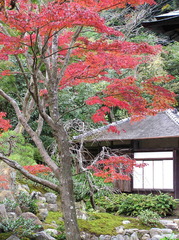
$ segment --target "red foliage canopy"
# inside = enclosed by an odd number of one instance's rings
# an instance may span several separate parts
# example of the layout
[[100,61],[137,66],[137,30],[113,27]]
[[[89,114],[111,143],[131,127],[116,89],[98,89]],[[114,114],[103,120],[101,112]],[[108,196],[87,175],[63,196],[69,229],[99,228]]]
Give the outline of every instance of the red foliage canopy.
[[[155,114],[159,111],[164,110],[170,107],[175,103],[174,94],[158,85],[159,80],[164,82],[172,80],[171,76],[160,77],[144,80],[139,84],[136,78],[132,76],[122,78],[122,74],[125,69],[135,69],[139,64],[144,63],[152,56],[160,52],[161,46],[151,46],[146,43],[133,43],[124,41],[123,34],[110,27],[106,26],[105,21],[99,14],[100,11],[117,7],[122,8],[129,4],[135,7],[136,5],[145,3],[154,4],[154,0],[75,0],[71,1],[65,0],[50,1],[44,4],[38,5],[27,0],[18,0],[18,11],[15,7],[12,11],[5,10],[0,12],[0,21],[5,23],[1,25],[0,38],[0,60],[7,60],[11,55],[19,56],[23,59],[30,58],[28,65],[32,62],[29,73],[34,80],[35,88],[35,92],[39,94],[38,105],[41,99],[47,102],[43,105],[48,107],[48,94],[51,94],[48,83],[52,80],[58,84],[59,91],[67,87],[77,85],[81,83],[97,83],[101,81],[106,81],[109,85],[98,94],[85,102],[90,105],[99,104],[97,112],[92,117],[95,122],[101,122],[106,123],[106,115],[112,107],[117,107],[121,109],[126,109],[134,121],[142,118],[149,114]],[[121,158],[109,159],[114,164],[104,168],[108,181],[118,176],[115,174],[116,164],[125,164],[125,159]],[[6,130],[10,127],[9,122],[4,120],[0,114],[0,129]],[[96,33],[96,39],[88,38],[88,29]],[[54,40],[54,36],[57,36],[56,44],[58,45],[55,53],[53,48]],[[11,74],[7,69],[0,74],[2,76]],[[31,77],[25,80],[29,88]],[[43,76],[43,81],[39,76],[39,70]],[[10,0],[7,0],[7,6],[10,6]],[[109,131],[116,131],[112,127]],[[130,170],[134,164],[130,163]],[[43,70],[39,69],[43,64]],[[109,75],[111,71],[115,74]],[[57,65],[53,65],[55,61]],[[148,98],[144,98],[147,94]]]

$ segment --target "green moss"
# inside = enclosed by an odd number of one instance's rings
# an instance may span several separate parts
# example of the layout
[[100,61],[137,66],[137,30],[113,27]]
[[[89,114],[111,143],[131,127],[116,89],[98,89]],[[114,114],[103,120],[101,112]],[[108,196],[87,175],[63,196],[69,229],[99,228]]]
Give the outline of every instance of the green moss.
[[12,232],[9,232],[5,233],[0,233],[0,238],[1,240],[5,240],[11,236],[12,234]]
[[[87,220],[78,219],[79,226],[81,231],[85,231],[88,232],[96,234],[94,235],[99,235],[103,234],[104,235],[115,235],[117,234],[115,228],[120,226],[124,226],[125,229],[130,229],[134,228],[143,229],[149,229],[151,228],[139,223],[139,221],[135,218],[130,217],[116,216],[111,214],[105,213],[91,213],[90,216],[91,219]],[[125,224],[125,226],[122,222],[125,220],[129,220],[130,222],[129,224]],[[161,226],[156,226],[159,227]]]
[[[147,230],[151,228],[139,223],[140,222],[136,218],[120,216],[116,216],[112,214],[106,213],[88,213],[90,219],[86,220],[78,219],[78,222],[80,230],[83,231],[87,232],[92,233],[98,236],[102,234],[105,235],[115,235],[117,234],[115,228],[120,226],[124,226],[125,229],[134,229],[132,228],[145,229]],[[54,222],[59,226],[63,226],[65,224],[62,220],[62,213],[60,212],[49,212],[49,213],[44,223],[44,228],[53,228]],[[130,223],[129,224],[125,224],[125,226],[122,222],[129,219]],[[162,229],[162,225],[158,225],[155,227],[161,227]]]
[[53,224],[54,221],[57,225],[61,225],[64,224],[62,220],[62,213],[60,212],[53,212],[49,211],[47,218],[46,218],[44,223],[47,224]]

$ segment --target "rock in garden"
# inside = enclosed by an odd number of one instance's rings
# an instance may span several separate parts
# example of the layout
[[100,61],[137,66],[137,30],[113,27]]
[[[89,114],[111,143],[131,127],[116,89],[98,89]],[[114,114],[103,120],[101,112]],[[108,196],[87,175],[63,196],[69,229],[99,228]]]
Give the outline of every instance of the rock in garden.
[[42,223],[37,216],[30,212],[24,212],[26,213],[22,213],[21,216],[22,217],[26,219],[30,219],[34,221],[33,222],[34,224],[39,225],[39,229],[35,230],[38,231],[42,231],[43,230]]
[[4,201],[2,200],[9,198],[7,199],[14,200],[14,197],[11,191],[3,190],[4,191],[0,191],[0,202]]
[[156,235],[162,235],[162,233],[161,229],[157,228],[151,228],[149,232],[150,232],[151,237],[155,236]]
[[46,198],[46,202],[50,204],[56,204],[57,196],[53,193],[45,193],[44,196]]
[[134,232],[131,236],[131,238],[129,239],[134,240],[139,240],[139,239],[136,232]]
[[163,238],[163,236],[161,235],[156,235],[152,237],[151,240],[159,240]]
[[57,212],[58,210],[58,205],[56,204],[48,204],[47,207],[48,211]]
[[177,223],[173,223],[175,222],[168,224],[166,227],[173,230],[178,230],[179,229]]
[[127,224],[132,223],[128,220],[126,220],[122,222],[124,225]]
[[178,225],[179,228],[179,219],[175,219],[172,221]]
[[161,229],[162,234],[172,234],[173,230],[172,232],[172,229],[169,229],[165,228],[167,229],[163,228],[165,229]]
[[38,201],[39,197],[42,197],[42,193],[40,192],[33,191],[31,194],[31,198],[33,199],[37,199]]
[[[117,237],[118,236],[113,236],[112,235],[111,240],[119,240]],[[120,240],[125,240],[123,238],[121,239]]]
[[52,235],[58,235],[59,232],[55,229],[46,229],[44,230],[47,234]]
[[42,221],[44,221],[48,215],[48,210],[46,209],[39,209],[38,216],[38,218]]
[[[38,209],[43,209],[47,208],[47,206],[48,204],[44,202],[40,202],[38,201],[37,203]],[[45,199],[45,201],[46,201],[46,200]]]
[[16,191],[17,193],[24,192],[28,195],[29,195],[30,190],[28,185],[26,184],[18,184],[16,188]]
[[4,220],[3,219],[8,217],[5,207],[5,205],[4,204],[0,204],[0,221]]
[[20,240],[20,238],[16,237],[18,236],[12,235],[10,237],[5,240]]
[[86,212],[81,211],[78,209],[76,210],[77,218],[80,219],[87,220],[88,218],[88,216]]
[[125,234],[128,235],[132,235],[133,233],[138,231],[138,229],[126,229],[126,230]]
[[[130,240],[130,237],[127,235],[125,235],[124,238],[124,240]],[[120,240],[120,238],[118,239]],[[121,238],[121,240],[122,240],[122,239]]]
[[43,203],[46,203],[46,198],[44,197],[39,197],[38,200]]
[[80,234],[81,238],[81,240],[88,240],[86,239],[91,240],[98,240],[98,237],[95,236],[85,232],[81,232]]
[[126,237],[120,234],[119,234],[117,235],[116,236],[117,240],[128,240],[130,238],[127,236],[129,238],[124,238]]
[[17,214],[14,212],[7,212],[8,218],[11,219],[16,219],[17,218]]
[[34,237],[33,236],[33,240],[55,240],[55,238],[54,238],[44,231],[42,231],[37,233],[36,233]]
[[99,240],[111,240],[111,236],[107,235],[100,235]]
[[125,230],[123,226],[119,226],[119,227],[114,228],[116,229],[116,233],[119,234],[123,234],[124,236]]
[[141,239],[142,240],[149,240],[150,239],[150,235],[146,233],[146,234],[143,235]]

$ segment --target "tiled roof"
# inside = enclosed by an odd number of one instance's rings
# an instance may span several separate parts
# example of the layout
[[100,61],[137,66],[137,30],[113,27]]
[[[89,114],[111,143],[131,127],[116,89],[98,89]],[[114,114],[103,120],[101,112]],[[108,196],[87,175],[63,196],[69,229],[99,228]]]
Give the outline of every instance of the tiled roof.
[[[161,112],[154,116],[148,116],[144,119],[140,121],[136,122],[131,122],[129,118],[124,119],[120,121],[115,122],[109,125],[95,129],[84,134],[80,135],[74,138],[78,141],[82,138],[86,141],[104,141],[121,140],[144,139],[158,138],[175,137],[179,137],[179,113],[175,110],[166,110],[168,111]],[[109,132],[108,129],[111,126],[116,126],[116,127],[120,132],[120,134],[112,132]]]

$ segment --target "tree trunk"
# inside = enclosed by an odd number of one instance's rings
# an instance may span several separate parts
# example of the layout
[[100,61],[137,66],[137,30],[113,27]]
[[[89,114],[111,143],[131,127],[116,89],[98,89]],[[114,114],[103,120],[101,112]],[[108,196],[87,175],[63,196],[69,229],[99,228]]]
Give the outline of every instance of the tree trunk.
[[66,233],[66,239],[69,240],[80,240],[80,232],[78,227],[76,214],[75,203],[74,195],[73,191],[72,168],[71,170],[72,164],[72,160],[69,147],[68,137],[62,125],[58,125],[56,135],[56,139],[57,141],[60,160],[60,175],[58,179],[59,179],[61,188],[61,201],[64,220]]

